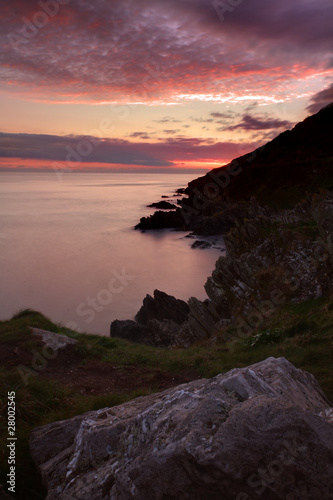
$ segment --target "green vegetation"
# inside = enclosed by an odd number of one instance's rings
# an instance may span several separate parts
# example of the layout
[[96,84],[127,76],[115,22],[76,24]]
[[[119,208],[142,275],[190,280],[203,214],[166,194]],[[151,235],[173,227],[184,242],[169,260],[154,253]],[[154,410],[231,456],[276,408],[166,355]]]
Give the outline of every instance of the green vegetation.
[[[3,349],[20,349],[20,353],[29,353],[37,344],[28,326],[41,328],[75,337],[79,341],[74,350],[82,357],[81,365],[83,370],[87,360],[110,364],[119,369],[128,367],[149,369],[167,374],[182,375],[190,378],[211,377],[236,367],[243,367],[271,356],[284,356],[297,367],[309,371],[314,374],[329,399],[333,401],[333,298],[323,298],[293,305],[289,304],[278,310],[246,338],[235,335],[235,329],[227,328],[219,332],[214,346],[210,341],[202,342],[187,349],[166,350],[127,342],[121,339],[107,338],[86,334],[78,334],[53,323],[48,319],[35,311],[25,310],[14,316],[11,320],[0,322],[0,339]],[[5,485],[7,469],[6,444],[7,431],[6,416],[7,391],[16,391],[17,426],[17,485],[19,490],[16,498],[37,500],[44,498],[45,493],[30,456],[28,442],[30,433],[33,428],[58,420],[66,419],[85,412],[108,406],[118,405],[135,397],[156,391],[149,381],[145,384],[143,379],[141,390],[134,392],[127,390],[104,395],[82,395],[68,385],[56,383],[50,378],[45,378],[41,371],[38,376],[31,375],[25,385],[16,367],[23,361],[19,360],[0,370],[1,422],[1,471],[0,482]],[[24,364],[29,364],[27,357]]]

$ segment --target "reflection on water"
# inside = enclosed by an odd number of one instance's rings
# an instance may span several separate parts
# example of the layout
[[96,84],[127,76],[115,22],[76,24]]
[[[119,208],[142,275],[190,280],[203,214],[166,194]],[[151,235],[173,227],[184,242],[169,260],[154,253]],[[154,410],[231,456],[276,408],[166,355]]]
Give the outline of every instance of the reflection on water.
[[144,296],[157,288],[185,300],[192,295],[202,299],[206,296],[203,286],[221,252],[217,249],[199,250],[191,249],[192,240],[185,237],[187,233],[175,231],[139,232],[132,229],[141,217],[152,213],[153,209],[146,208],[147,204],[160,200],[162,195],[172,195],[176,188],[185,186],[190,179],[185,174],[67,174],[60,183],[54,174],[15,173],[11,174],[1,174],[0,235],[0,249],[3,263],[0,272],[2,286],[1,290],[0,319],[7,319],[21,308],[29,307],[40,311],[49,316],[53,321],[76,326],[79,330],[108,335],[110,322],[115,319],[132,319],[140,307]]

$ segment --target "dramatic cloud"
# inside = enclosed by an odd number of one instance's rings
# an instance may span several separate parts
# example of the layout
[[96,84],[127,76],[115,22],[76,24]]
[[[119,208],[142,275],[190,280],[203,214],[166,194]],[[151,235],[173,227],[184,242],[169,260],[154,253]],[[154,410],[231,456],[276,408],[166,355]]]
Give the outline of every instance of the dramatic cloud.
[[316,94],[310,99],[311,103],[307,108],[307,110],[311,113],[315,113],[321,109],[322,108],[333,102],[333,82],[329,87],[323,90]]
[[84,163],[98,163],[109,164],[172,167],[180,161],[198,161],[205,162],[230,160],[254,149],[258,143],[243,143],[206,141],[196,138],[189,138],[177,137],[157,142],[133,142],[117,139],[101,139],[96,137],[62,136],[35,134],[16,134],[0,133],[0,158],[14,158],[44,160],[59,162],[66,166],[79,168]]
[[268,130],[275,129],[279,129],[283,128],[285,129],[290,128],[293,124],[287,120],[273,119],[274,118],[257,117],[247,114],[242,117],[241,122],[235,125],[230,126],[225,128],[221,128],[221,130],[235,130],[240,129],[248,131]]
[[[86,0],[71,0],[62,5],[54,1],[29,2],[25,0],[14,0],[4,2],[0,15],[1,26],[0,37],[2,48],[0,59],[3,85],[19,93],[28,91],[37,98],[70,99],[74,96],[82,102],[178,102],[182,99],[218,100],[233,100],[255,95],[264,101],[277,102],[287,95],[285,82],[297,81],[305,77],[331,72],[333,55],[333,5],[331,0],[283,0],[277,2],[262,0],[246,0],[222,13],[219,2],[203,0],[111,0],[100,0],[93,2]],[[295,89],[289,89],[290,96]]]

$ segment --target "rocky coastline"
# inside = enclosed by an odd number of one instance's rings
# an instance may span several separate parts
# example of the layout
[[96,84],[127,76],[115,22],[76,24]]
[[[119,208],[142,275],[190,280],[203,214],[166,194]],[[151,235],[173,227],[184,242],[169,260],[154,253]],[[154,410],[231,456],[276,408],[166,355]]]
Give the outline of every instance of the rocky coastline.
[[[287,302],[296,303],[328,295],[333,287],[333,255],[332,250],[333,216],[332,144],[331,137],[333,118],[333,104],[296,125],[292,131],[285,132],[263,147],[199,178],[189,183],[187,188],[178,190],[177,194],[186,194],[175,211],[158,211],[149,217],[143,217],[134,229],[151,230],[170,228],[191,231],[193,235],[223,235],[227,252],[217,260],[215,268],[204,286],[209,299],[202,302],[193,297],[188,300],[188,317],[181,323],[170,316],[172,305],[163,317],[150,317],[149,322],[142,322],[137,314],[135,321],[115,321],[111,324],[110,335],[161,347],[187,347],[201,339],[213,337],[218,333],[223,334],[224,326],[233,327],[237,334],[252,334],[273,313]],[[155,301],[158,309],[158,297],[148,299]],[[200,247],[200,240],[192,245]],[[170,304],[175,298],[169,297]]]

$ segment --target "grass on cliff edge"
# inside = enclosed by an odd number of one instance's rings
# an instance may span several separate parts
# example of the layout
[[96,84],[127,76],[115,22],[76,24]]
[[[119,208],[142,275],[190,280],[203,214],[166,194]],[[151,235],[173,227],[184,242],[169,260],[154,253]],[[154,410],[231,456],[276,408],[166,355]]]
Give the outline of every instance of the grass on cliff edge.
[[82,395],[69,384],[60,384],[49,378],[44,378],[42,369],[38,376],[31,376],[28,383],[24,384],[17,368],[22,363],[29,367],[33,351],[41,348],[31,333],[31,326],[69,335],[77,338],[76,352],[81,358],[81,370],[85,371],[85,363],[92,360],[96,367],[109,364],[123,374],[138,367],[167,375],[183,375],[187,378],[211,377],[236,367],[243,367],[271,356],[277,357],[284,356],[297,367],[314,374],[328,398],[333,401],[333,297],[324,299],[311,300],[297,305],[287,305],[268,319],[247,337],[239,338],[232,329],[224,329],[216,338],[214,344],[210,341],[200,343],[188,349],[165,350],[127,342],[123,340],[76,333],[53,323],[38,312],[27,310],[20,312],[8,321],[0,322],[0,352],[2,357],[7,352],[12,355],[9,364],[0,364],[0,393],[1,429],[0,484],[5,484],[8,471],[6,442],[7,434],[7,391],[16,391],[17,483],[16,499],[36,500],[45,498],[45,491],[30,456],[28,442],[30,433],[33,428],[53,421],[65,419],[87,411],[119,404],[138,396],[151,393],[157,390],[148,379],[143,378],[141,388],[135,391],[128,389],[107,394]]

